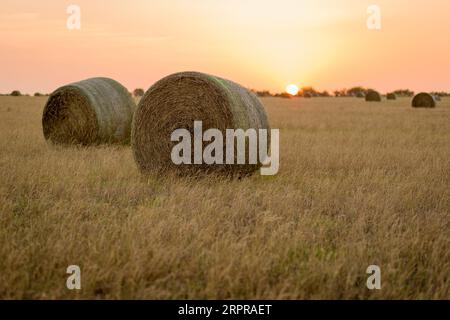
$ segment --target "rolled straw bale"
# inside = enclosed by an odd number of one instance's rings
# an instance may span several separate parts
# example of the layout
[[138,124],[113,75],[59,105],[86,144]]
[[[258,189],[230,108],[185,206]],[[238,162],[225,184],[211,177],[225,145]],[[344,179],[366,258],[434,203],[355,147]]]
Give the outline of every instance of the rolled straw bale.
[[50,96],[44,109],[42,121],[44,136],[48,140],[57,144],[75,144],[88,145],[104,143],[116,143],[125,144],[130,142],[132,119],[136,106],[127,89],[114,80],[107,78],[93,78],[66,85],[55,90]]
[[[183,175],[204,172],[208,173],[212,172],[230,174],[248,174],[259,168],[262,164],[249,164],[247,155],[245,164],[236,164],[191,165],[187,164],[175,165],[171,158],[171,151],[176,142],[171,142],[171,135],[174,130],[182,128],[187,129],[191,135],[191,141],[193,141],[194,121],[202,121],[203,132],[211,128],[219,129],[225,138],[226,129],[255,129],[258,134],[258,129],[269,129],[267,117],[263,106],[255,94],[234,82],[211,75],[195,72],[182,72],[167,76],[156,83],[146,92],[139,104],[134,117],[132,131],[132,149],[139,168],[142,172],[154,171],[159,173],[171,170]],[[268,137],[268,146],[271,141]],[[226,144],[224,143],[224,156]],[[203,148],[208,144],[204,143]]]
[[387,100],[396,100],[396,95],[393,93],[388,93],[387,96]]
[[381,94],[374,90],[369,90],[366,95],[365,98],[366,101],[373,102],[381,102]]
[[413,98],[412,103],[412,107],[418,108],[422,107],[423,108],[433,108],[436,106],[436,102],[432,95],[431,95],[427,93],[423,92],[418,94]]

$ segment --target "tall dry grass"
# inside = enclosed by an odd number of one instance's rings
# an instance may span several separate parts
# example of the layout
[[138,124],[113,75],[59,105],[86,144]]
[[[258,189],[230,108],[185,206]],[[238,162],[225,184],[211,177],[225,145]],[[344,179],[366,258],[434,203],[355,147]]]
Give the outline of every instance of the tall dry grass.
[[[450,298],[450,100],[444,99],[435,110],[411,109],[409,99],[400,99],[371,106],[356,98],[279,99],[263,98],[273,128],[281,128],[281,169],[276,177],[255,176],[239,181],[211,178],[191,179],[143,177],[139,174],[128,147],[64,148],[47,145],[42,135],[41,114],[46,97],[0,97],[0,298],[288,298],[403,299]],[[382,290],[372,292],[366,288],[366,268],[372,264],[380,265],[382,273]],[[81,266],[81,291],[69,291],[66,287],[66,267],[72,264]]]

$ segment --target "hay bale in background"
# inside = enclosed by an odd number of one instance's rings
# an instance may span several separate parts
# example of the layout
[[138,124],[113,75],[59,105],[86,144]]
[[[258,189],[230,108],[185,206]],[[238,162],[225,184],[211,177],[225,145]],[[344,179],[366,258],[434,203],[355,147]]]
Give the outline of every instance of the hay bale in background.
[[46,139],[58,144],[79,144],[86,145],[104,143],[129,143],[131,134],[131,124],[134,111],[136,106],[127,89],[117,82],[108,78],[92,78],[64,86],[59,88],[51,94],[44,109],[42,121],[44,135]]
[[431,95],[427,93],[424,92],[420,93],[415,96],[414,97],[412,101],[412,107],[419,108],[421,107],[426,108],[433,108],[437,105],[436,104],[435,100],[432,95]]
[[225,137],[225,129],[270,129],[264,108],[256,95],[243,87],[231,81],[210,75],[196,72],[183,72],[170,75],[158,81],[146,92],[139,104],[133,121],[132,136],[132,147],[135,159],[141,172],[155,171],[160,173],[170,169],[182,174],[192,174],[200,171],[230,174],[243,174],[250,173],[259,168],[260,164],[252,165],[247,162],[243,165],[174,165],[171,159],[171,150],[176,143],[170,140],[173,131],[182,128],[189,130],[193,136],[194,121],[203,121],[203,132],[210,128],[219,129]]
[[396,100],[396,95],[393,93],[388,93],[387,96],[387,100]]
[[133,96],[136,97],[142,97],[144,95],[145,91],[141,88],[136,88],[133,92]]
[[380,93],[374,90],[369,90],[366,95],[365,98],[366,101],[373,102],[381,102],[382,100]]

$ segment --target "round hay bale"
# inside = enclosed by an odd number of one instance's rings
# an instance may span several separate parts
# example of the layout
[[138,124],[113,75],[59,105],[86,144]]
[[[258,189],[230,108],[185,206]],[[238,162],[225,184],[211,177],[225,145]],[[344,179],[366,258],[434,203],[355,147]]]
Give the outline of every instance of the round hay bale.
[[380,93],[374,90],[369,90],[366,95],[365,98],[366,101],[373,102],[381,102],[382,100]]
[[[187,164],[175,165],[171,158],[171,150],[178,142],[171,142],[171,135],[174,130],[183,128],[189,131],[193,142],[194,128],[194,121],[202,121],[203,132],[211,128],[219,129],[224,138],[226,129],[241,129],[246,130],[252,128],[257,130],[264,129],[270,130],[266,114],[263,106],[255,94],[234,82],[211,75],[195,72],[182,72],[167,76],[156,83],[146,92],[139,104],[134,117],[132,131],[132,148],[136,162],[141,172],[155,172],[160,173],[171,170],[182,175],[191,175],[201,172],[212,173],[223,173],[228,175],[241,174],[248,174],[258,169],[262,164],[249,164],[247,155],[245,164],[217,164],[208,165],[204,164],[191,165]],[[268,145],[270,145],[270,137],[268,137]],[[191,150],[191,160],[194,154]],[[224,154],[226,144],[224,141]],[[204,143],[203,148],[208,144]]]
[[393,93],[388,93],[387,96],[387,100],[396,100],[396,95]]
[[116,143],[125,144],[130,142],[132,117],[136,106],[127,89],[114,80],[107,78],[93,78],[66,85],[55,90],[50,96],[45,106],[42,119],[44,137],[51,142],[58,144],[73,144],[88,145],[104,143]]
[[412,101],[412,107],[419,108],[433,108],[437,105],[436,104],[435,100],[432,95],[431,95],[427,93],[424,92],[420,93],[415,96],[414,97]]

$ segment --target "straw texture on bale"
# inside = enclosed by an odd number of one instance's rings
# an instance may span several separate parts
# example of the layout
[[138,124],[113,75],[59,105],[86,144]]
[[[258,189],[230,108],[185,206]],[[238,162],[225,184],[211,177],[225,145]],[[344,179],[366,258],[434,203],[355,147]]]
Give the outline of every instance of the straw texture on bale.
[[396,100],[396,95],[393,93],[388,93],[387,96],[387,100]]
[[127,89],[114,80],[107,78],[93,78],[66,85],[55,90],[50,96],[44,109],[42,121],[44,135],[47,140],[57,144],[75,144],[88,145],[106,143],[113,143],[126,144],[130,142],[132,117],[136,106]]
[[424,93],[420,93],[415,96],[412,101],[412,107],[419,108],[433,108],[436,106],[436,102],[432,95],[422,92]]
[[366,95],[365,98],[366,101],[375,102],[380,102],[382,100],[381,97],[380,93],[374,90],[369,90]]
[[[177,143],[170,140],[173,131],[182,128],[187,129],[191,134],[191,141],[193,142],[193,131],[194,121],[202,121],[203,132],[211,128],[219,129],[225,138],[225,129],[255,129],[257,133],[259,129],[270,129],[264,108],[258,98],[253,93],[234,82],[211,75],[195,72],[182,72],[167,76],[156,83],[146,92],[139,104],[133,121],[132,136],[132,149],[139,168],[142,172],[163,172],[171,170],[183,175],[189,175],[201,172],[211,173],[212,172],[233,175],[249,174],[259,168],[260,164],[249,164],[247,155],[245,164],[220,164],[211,165],[201,164],[192,165],[188,164],[174,165],[171,158],[171,150]],[[203,148],[211,142],[203,143]],[[191,150],[191,159],[193,159],[193,150]],[[224,155],[226,154],[224,141]],[[268,137],[268,146],[271,141]]]

